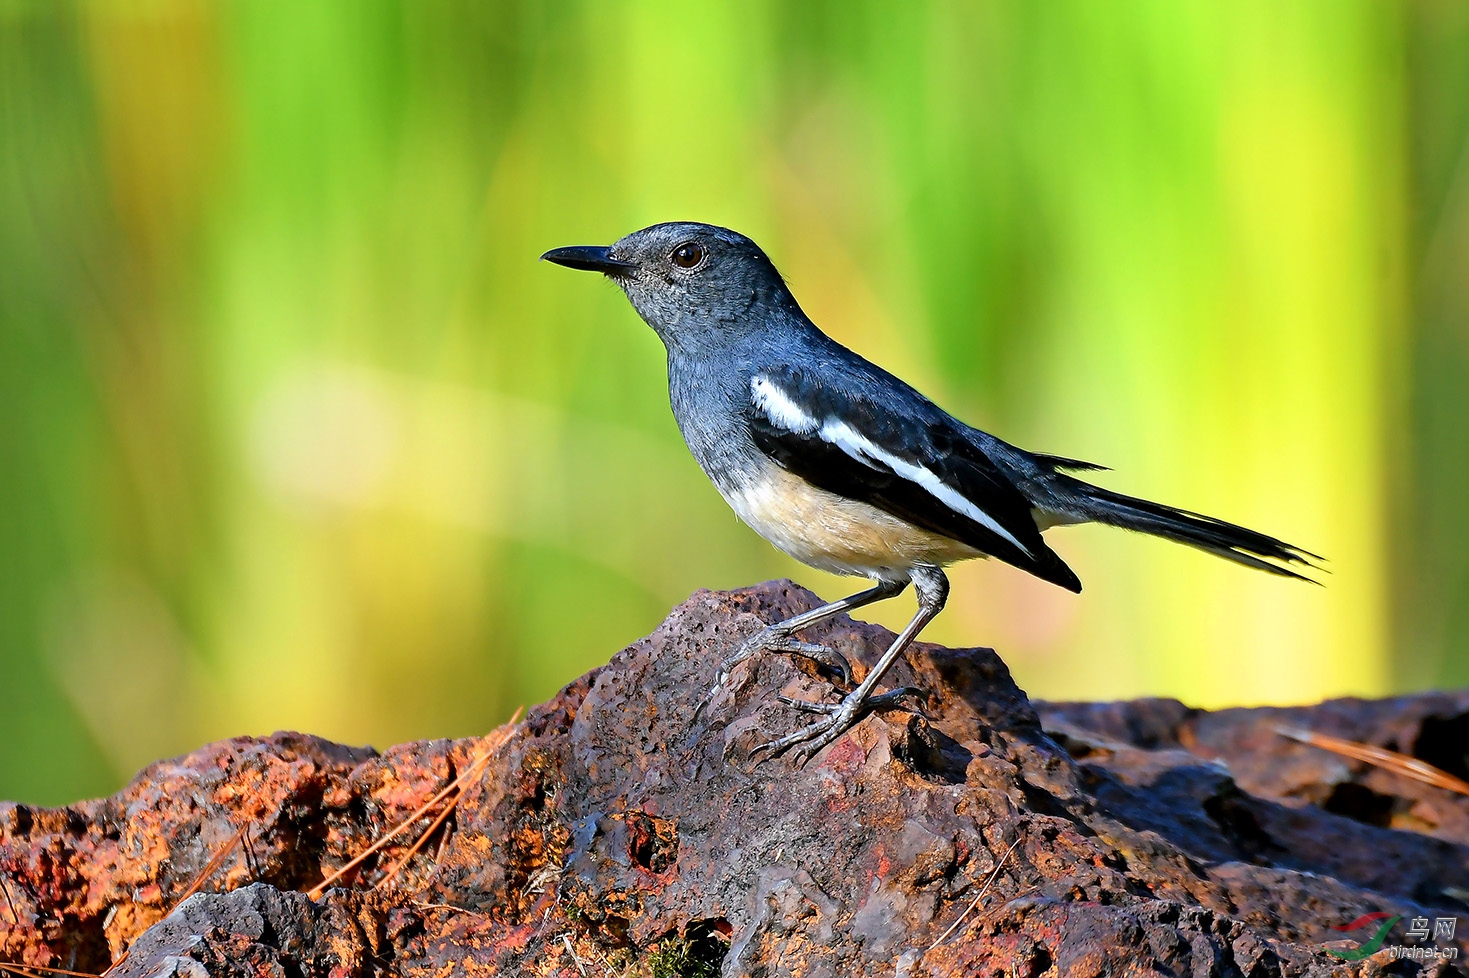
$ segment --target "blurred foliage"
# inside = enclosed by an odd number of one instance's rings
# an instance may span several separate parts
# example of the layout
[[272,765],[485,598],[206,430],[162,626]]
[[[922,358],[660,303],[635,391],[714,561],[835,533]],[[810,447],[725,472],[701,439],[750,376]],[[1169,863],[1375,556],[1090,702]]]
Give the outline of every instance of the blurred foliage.
[[[1058,529],[1051,540],[1087,582],[1079,598],[988,562],[957,568],[951,608],[928,633],[946,643],[995,644],[1031,693],[1050,698],[1167,695],[1210,706],[1469,683],[1469,390],[1469,5],[1362,0],[904,5],[890,3],[278,2],[0,0],[0,797],[58,801],[112,789],[142,763],[221,736],[289,727],[374,744],[486,730],[648,631],[688,592],[789,575],[831,597],[855,587],[790,563],[737,523],[690,461],[668,416],[661,347],[611,286],[533,260],[550,246],[604,242],[661,219],[697,219],[734,226],[765,244],[815,321],[964,417],[1022,445],[1108,463],[1105,484],[1260,527],[1332,558],[1325,589],[1293,585],[1168,545],[1095,528]],[[888,624],[907,619],[902,599],[873,613]]]

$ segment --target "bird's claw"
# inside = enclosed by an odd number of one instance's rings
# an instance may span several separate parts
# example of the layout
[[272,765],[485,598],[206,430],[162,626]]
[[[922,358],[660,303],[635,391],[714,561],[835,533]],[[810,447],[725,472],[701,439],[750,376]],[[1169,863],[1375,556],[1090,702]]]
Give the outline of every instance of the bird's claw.
[[722,661],[714,683],[694,709],[691,719],[696,720],[723,689],[736,666],[762,651],[801,656],[814,662],[836,676],[838,688],[845,690],[850,688],[853,682],[851,668],[845,656],[830,647],[798,640],[783,632],[776,626],[767,626],[745,641],[736,652]]
[[[868,700],[867,707],[868,712],[881,712],[897,710],[919,716],[930,721],[936,719],[923,707],[924,692],[915,686],[905,686],[872,697]],[[915,701],[910,704],[905,704],[901,701],[910,698]]]
[[835,713],[841,709],[841,704],[809,701],[781,694],[776,697],[783,704],[805,712],[828,715]]
[[853,680],[850,666],[846,658],[839,652],[827,646],[800,641],[787,636],[772,640],[765,648],[769,651],[780,654],[797,655],[812,661],[825,669],[836,677],[838,687],[845,689],[850,688]]
[[796,767],[802,767],[817,753],[840,736],[860,719],[862,712],[850,710],[845,700],[842,704],[835,705],[835,710],[823,718],[786,736],[757,746],[750,752],[750,759],[762,761],[778,757],[795,747],[805,744],[796,760]]
[[751,760],[776,758],[797,746],[804,745],[795,760],[796,767],[802,767],[814,756],[870,713],[899,709],[931,719],[920,703],[904,704],[906,698],[922,698],[923,692],[915,686],[906,686],[858,701],[854,692],[838,703],[812,702],[782,695],[778,696],[779,701],[804,712],[820,714],[824,717],[788,735],[757,746],[750,752]]
[[773,652],[778,654],[797,655],[810,660],[823,667],[836,676],[843,687],[849,687],[852,683],[851,668],[845,656],[830,647],[797,639],[779,625],[771,625],[762,629],[743,643],[736,652],[722,661],[719,670],[719,683],[725,682],[735,666],[761,652]]
[[[882,694],[871,696],[863,707],[863,716],[867,713],[897,710],[921,716],[929,720],[933,719],[922,706],[921,699],[924,693],[918,687],[906,686]],[[777,698],[779,702],[805,712],[829,715],[839,712],[843,707],[843,703],[814,702],[780,694]],[[903,700],[911,698],[918,702],[904,705]]]

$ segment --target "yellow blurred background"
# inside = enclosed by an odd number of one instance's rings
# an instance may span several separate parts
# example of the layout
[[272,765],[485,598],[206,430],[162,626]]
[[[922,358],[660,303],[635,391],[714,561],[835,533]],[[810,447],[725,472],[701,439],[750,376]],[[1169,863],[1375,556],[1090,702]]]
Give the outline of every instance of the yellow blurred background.
[[[669,417],[661,346],[612,286],[534,260],[551,246],[605,243],[646,224],[681,218],[730,225],[764,244],[817,324],[965,418],[1025,447],[1105,462],[1104,485],[1248,524],[1330,557],[1324,589],[1269,578],[1176,546],[1097,528],[1058,529],[1049,538],[1087,584],[1077,597],[994,563],[957,568],[951,604],[925,637],[998,649],[1031,695],[1050,698],[1178,697],[1198,705],[1299,701],[1469,683],[1469,36],[1469,3],[1375,0],[983,4],[274,1],[0,2],[0,797],[52,803],[112,790],[144,763],[226,735],[288,727],[371,744],[484,731],[640,638],[688,593],[787,575],[831,598],[856,586],[793,564],[737,522],[689,458]],[[906,597],[872,612],[891,625],[912,612]]]

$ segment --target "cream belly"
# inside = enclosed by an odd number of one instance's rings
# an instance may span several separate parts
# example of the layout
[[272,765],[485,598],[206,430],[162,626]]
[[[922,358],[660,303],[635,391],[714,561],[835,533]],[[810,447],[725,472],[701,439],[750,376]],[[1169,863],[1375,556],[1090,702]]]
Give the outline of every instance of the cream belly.
[[912,525],[876,507],[823,490],[772,464],[756,479],[722,494],[740,518],[778,549],[813,567],[839,574],[891,580],[907,580],[912,567],[919,565],[940,566],[985,555],[968,545]]

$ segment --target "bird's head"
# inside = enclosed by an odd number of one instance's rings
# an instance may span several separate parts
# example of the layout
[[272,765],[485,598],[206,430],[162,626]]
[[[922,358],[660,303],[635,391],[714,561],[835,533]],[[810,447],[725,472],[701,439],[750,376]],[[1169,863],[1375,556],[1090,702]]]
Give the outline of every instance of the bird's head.
[[726,228],[691,222],[658,224],[629,234],[610,246],[561,247],[544,253],[542,259],[568,267],[601,272],[621,287],[638,313],[670,347],[696,349],[757,332],[766,326],[772,314],[795,306],[781,277],[763,251],[751,240]]

